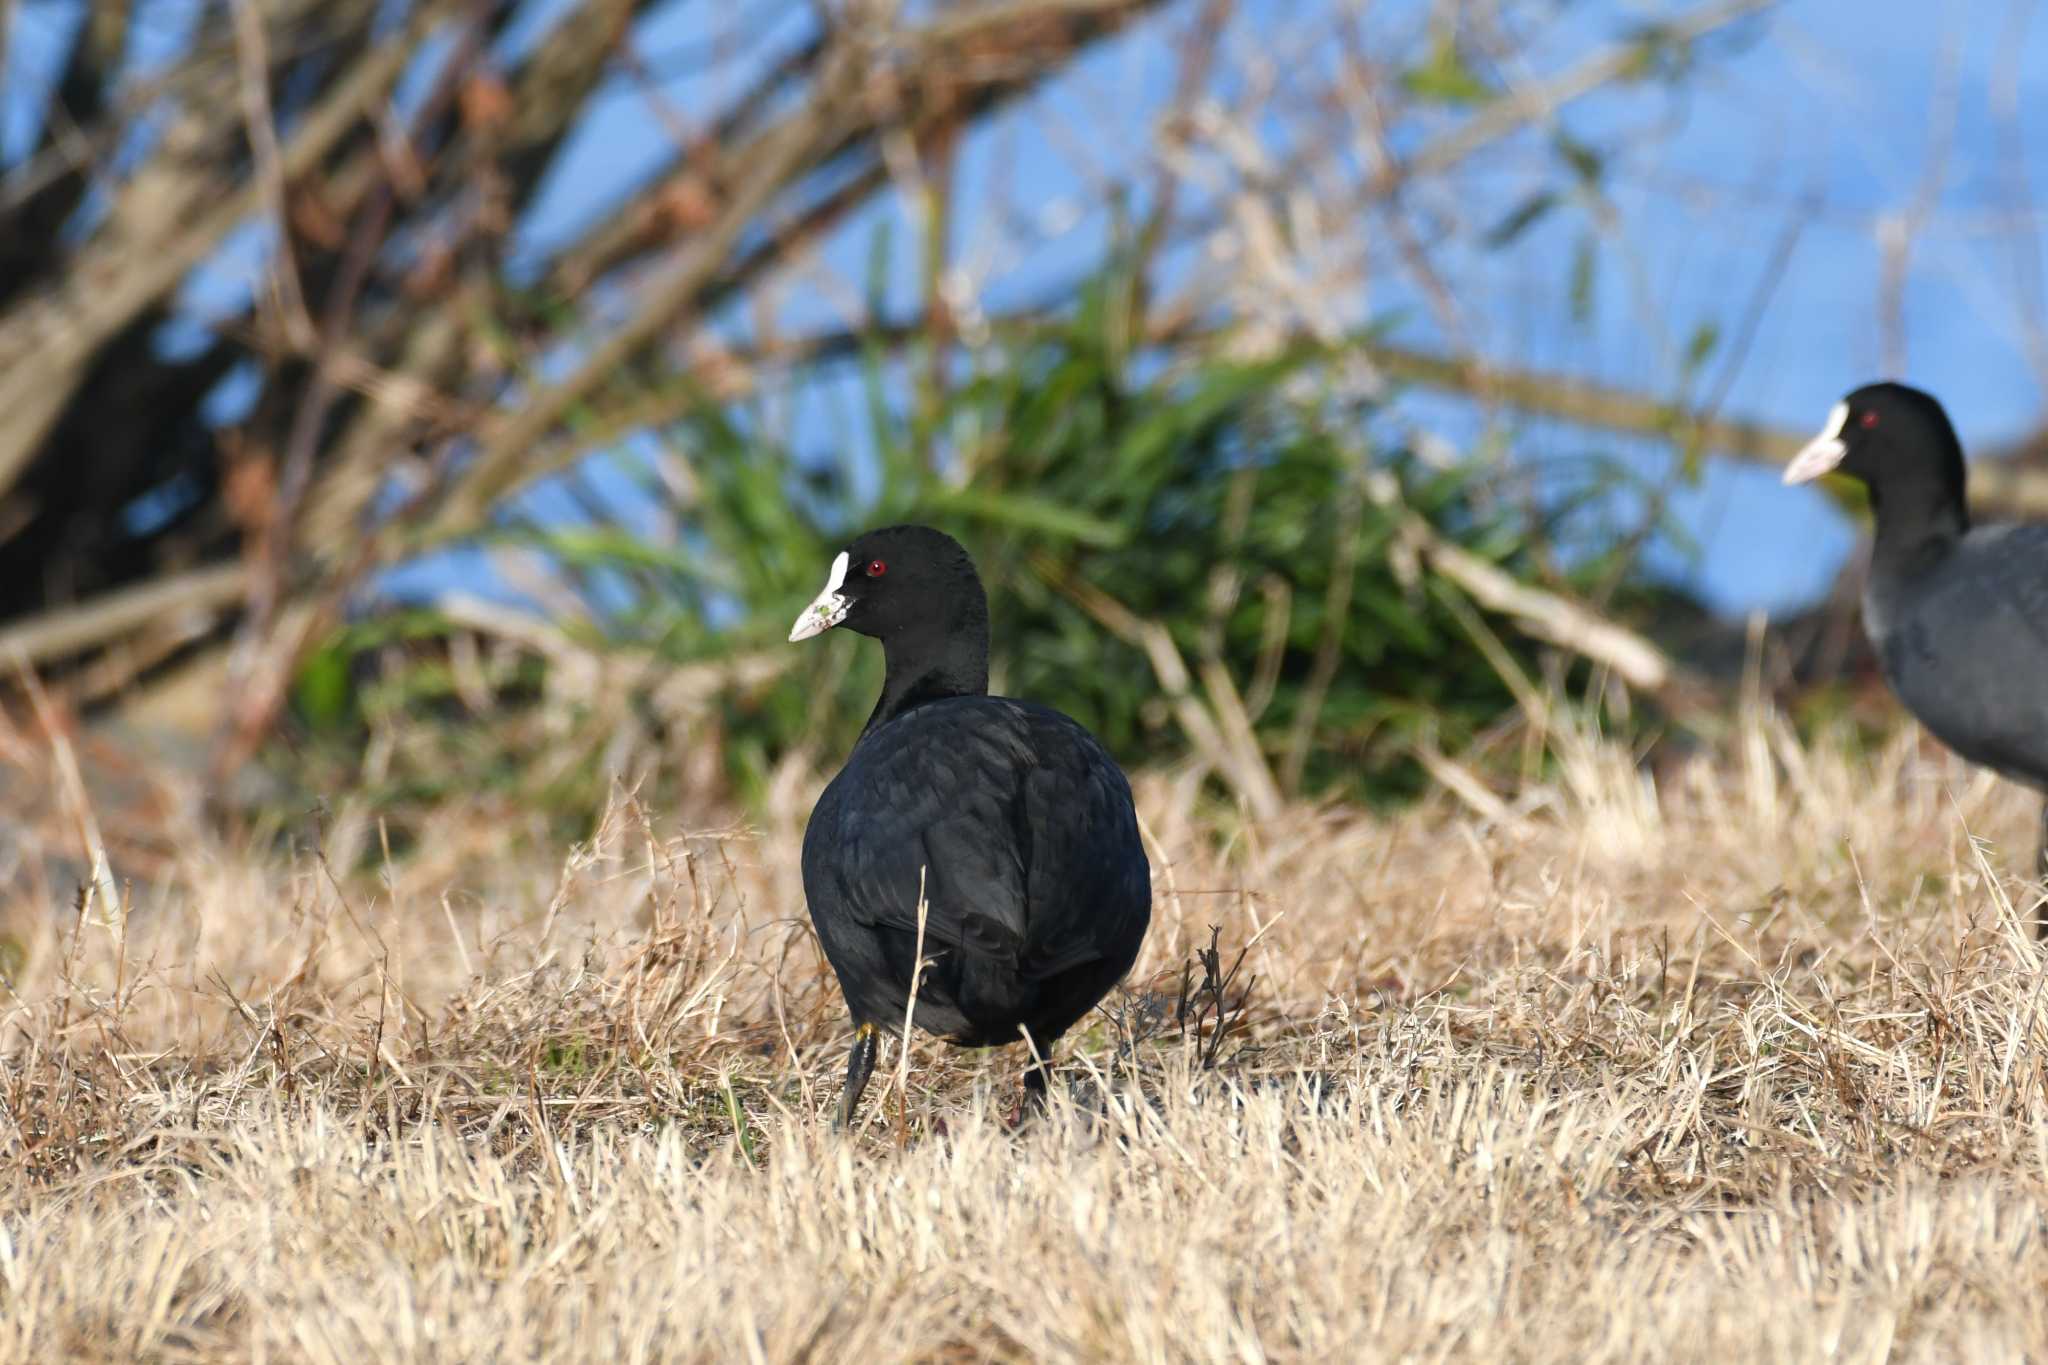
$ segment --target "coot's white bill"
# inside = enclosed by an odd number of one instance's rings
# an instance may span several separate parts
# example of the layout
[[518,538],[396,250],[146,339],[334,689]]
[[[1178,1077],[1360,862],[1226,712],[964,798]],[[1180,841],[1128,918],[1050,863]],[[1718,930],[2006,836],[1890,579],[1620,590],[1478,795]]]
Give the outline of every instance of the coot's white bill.
[[1848,447],[1841,436],[1849,415],[1848,403],[1835,404],[1824,430],[1796,454],[1783,472],[1783,482],[1788,485],[1810,482],[1834,470],[1845,456]]
[[839,592],[845,581],[849,566],[848,554],[842,550],[834,559],[827,582],[823,590],[798,617],[788,637],[791,642],[801,641],[815,636],[840,623],[848,613],[849,603]]

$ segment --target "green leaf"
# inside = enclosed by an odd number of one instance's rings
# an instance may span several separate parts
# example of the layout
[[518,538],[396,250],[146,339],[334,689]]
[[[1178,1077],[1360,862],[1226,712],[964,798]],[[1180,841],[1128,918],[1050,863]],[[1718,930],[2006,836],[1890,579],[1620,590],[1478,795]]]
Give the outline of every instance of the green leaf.
[[1400,80],[1408,93],[1420,99],[1455,104],[1475,104],[1491,100],[1497,93],[1464,59],[1453,39],[1444,36],[1435,43],[1428,61],[1403,73]]
[[4,982],[11,990],[17,988],[29,961],[29,951],[21,938],[12,934],[0,934],[0,982]]
[[1637,27],[1626,39],[1633,45],[1622,79],[1632,81],[1655,79],[1674,82],[1690,73],[1694,64],[1693,45],[1667,24],[1647,23]]
[[1688,377],[1696,372],[1715,350],[1720,339],[1720,330],[1717,322],[1709,319],[1695,327],[1688,340],[1684,353],[1683,368]]
[[973,520],[1044,533],[1096,547],[1116,547],[1124,544],[1128,537],[1124,526],[1087,514],[1048,499],[1014,491],[990,491],[972,488],[944,489],[930,499],[935,510]]
[[673,546],[652,543],[618,527],[593,527],[571,526],[530,533],[520,538],[543,548],[564,562],[581,567],[623,569],[664,569],[695,577],[712,577],[700,557]]
[[1604,176],[1605,158],[1599,150],[1576,138],[1560,127],[1554,135],[1553,146],[1579,183],[1586,188],[1598,188]]
[[1590,233],[1581,236],[1575,248],[1571,266],[1568,293],[1571,316],[1576,325],[1584,326],[1590,322],[1594,309],[1597,274],[1597,259],[1595,241]]
[[877,221],[870,235],[865,284],[869,317],[885,317],[888,312],[888,287],[892,237],[891,222],[886,216]]
[[350,664],[351,650],[347,641],[338,635],[314,651],[302,665],[293,686],[293,699],[299,713],[316,729],[337,727],[349,719],[353,709]]
[[1499,249],[1510,244],[1557,206],[1560,201],[1556,193],[1546,190],[1532,194],[1521,202],[1484,235],[1483,242],[1490,248]]

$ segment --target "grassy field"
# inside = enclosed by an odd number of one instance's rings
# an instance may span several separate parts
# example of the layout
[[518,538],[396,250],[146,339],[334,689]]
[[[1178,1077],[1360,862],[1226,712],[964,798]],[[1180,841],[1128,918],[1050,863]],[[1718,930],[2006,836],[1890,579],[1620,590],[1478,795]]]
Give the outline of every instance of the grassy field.
[[[1956,1359],[2048,1354],[2048,1140],[2042,959],[2019,924],[2033,825],[2028,799],[1903,737],[1875,754],[1803,748],[1763,718],[1655,786],[1613,748],[1576,744],[1555,783],[1483,812],[1446,795],[1392,820],[1321,808],[1252,828],[1196,805],[1185,778],[1138,782],[1156,867],[1155,927],[1130,992],[1071,1045],[1050,1116],[1012,1133],[1017,1052],[955,1053],[920,1039],[873,1091],[856,1139],[829,1134],[845,1025],[803,917],[795,841],[817,779],[795,772],[758,829],[706,829],[717,813],[616,807],[597,840],[563,859],[517,811],[451,810],[380,874],[375,825],[342,811],[320,833],[330,854],[234,855],[192,830],[163,879],[75,917],[16,903],[0,1079],[0,1357],[9,1360],[571,1360]],[[1215,925],[1232,980],[1218,993],[1189,962]]]

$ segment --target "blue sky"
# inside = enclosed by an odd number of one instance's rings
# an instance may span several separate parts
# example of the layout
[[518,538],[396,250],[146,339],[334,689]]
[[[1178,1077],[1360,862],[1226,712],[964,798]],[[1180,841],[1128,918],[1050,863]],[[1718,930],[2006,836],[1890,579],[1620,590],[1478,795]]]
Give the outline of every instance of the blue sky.
[[[1945,173],[1927,202],[1904,283],[1903,373],[1945,399],[1969,447],[2016,437],[2041,419],[2041,376],[2030,363],[2026,319],[2038,306],[2039,240],[2014,230],[2014,204],[2032,205],[2048,134],[2048,20],[2023,24],[2026,5],[1793,0],[1720,40],[1677,98],[1651,86],[1599,95],[1559,115],[1573,138],[1622,149],[1597,215],[1569,204],[1501,251],[1453,234],[1437,253],[1466,333],[1486,358],[1671,395],[1686,391],[1682,353],[1697,328],[1716,327],[1724,340],[1689,391],[1724,394],[1721,410],[1799,427],[1816,425],[1836,396],[1881,372],[1881,234],[1922,195],[1930,155],[1941,152]],[[1171,39],[1186,4],[1091,54],[1038,94],[982,129],[964,149],[954,241],[992,310],[1049,296],[1099,262],[1109,223],[1101,187],[1145,172],[1154,125],[1172,84]],[[623,75],[596,101],[519,234],[520,260],[533,265],[666,161],[668,120],[706,117],[811,22],[798,0],[760,0],[747,14],[761,40],[733,46],[731,8],[672,0],[642,21],[634,42],[647,65],[667,72],[654,97]],[[1781,489],[1771,472],[1713,461],[1698,484],[1674,484],[1671,506],[1693,548],[1658,544],[1651,563],[1725,612],[1794,607],[1822,591],[1853,544],[1853,530],[1813,491]],[[1444,187],[1443,211],[1483,229],[1559,174],[1534,138],[1475,161]],[[14,162],[32,119],[33,80],[76,13],[64,0],[29,0],[18,11],[0,108],[0,162]],[[1636,24],[1692,7],[1660,3],[1578,3],[1545,17],[1522,74],[1552,73]],[[1669,482],[1669,456],[1652,444],[1518,416],[1507,433],[1520,460],[1617,455],[1654,482]],[[1289,24],[1344,0],[1248,0],[1225,52],[1225,83],[1265,58],[1310,67],[1328,54],[1284,48]],[[1395,339],[1436,346],[1447,340],[1411,284],[1387,270],[1347,305],[1359,321],[1398,318]],[[266,246],[254,230],[183,293],[197,315],[237,303]],[[902,216],[889,199],[850,220],[822,249],[823,269],[858,283],[877,222]],[[1419,393],[1400,400],[1398,418],[1466,447],[1481,427],[1465,404]],[[175,52],[189,23],[190,0],[139,0],[152,14],[134,56],[148,64]],[[1372,32],[1411,39],[1430,13],[1421,0],[1380,0],[1368,13]],[[848,322],[830,294],[802,288],[780,303],[783,325]],[[796,405],[789,434],[802,445],[838,439],[830,401]],[[1590,310],[1573,315],[1573,260],[1589,231],[1601,242]],[[507,45],[539,42],[566,0],[532,0]],[[399,580],[427,588],[475,572],[474,558],[456,557]],[[1998,97],[2009,85],[2022,147],[2023,185],[1998,118]],[[1755,309],[1754,338],[1730,369],[1731,339]],[[1795,219],[1789,267],[1772,268]],[[906,261],[915,239],[900,229],[893,240]]]

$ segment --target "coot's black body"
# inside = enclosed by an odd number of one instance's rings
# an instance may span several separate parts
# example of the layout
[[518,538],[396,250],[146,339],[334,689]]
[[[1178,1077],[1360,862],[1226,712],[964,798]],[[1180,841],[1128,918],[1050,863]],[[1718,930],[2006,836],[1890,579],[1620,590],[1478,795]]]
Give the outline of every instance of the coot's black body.
[[[2048,524],[1969,526],[1964,455],[1947,416],[1932,395],[1890,382],[1858,389],[1837,406],[1826,430],[1787,467],[1785,480],[1796,484],[1835,471],[1860,479],[1869,489],[1875,523],[1872,560],[1863,603],[1865,625],[1888,681],[1902,702],[1935,736],[1964,757],[2048,794]],[[2048,804],[2044,804],[2038,873],[2048,879]],[[2048,917],[2036,927],[2048,936]]]
[[849,1119],[872,1065],[877,1031],[902,1027],[918,955],[920,894],[924,902],[923,959],[912,1019],[920,1028],[964,1046],[1029,1042],[1036,1055],[1026,1072],[1027,1094],[1040,1094],[1053,1042],[1103,998],[1136,958],[1149,922],[1149,876],[1128,784],[1113,759],[1081,725],[1047,706],[988,695],[986,599],[966,553],[949,537],[924,527],[893,527],[862,536],[834,564],[831,582],[791,632],[794,640],[839,624],[882,639],[888,671],[881,700],[851,755],[813,810],[802,849],[804,885],[813,924],[847,999],[857,1033],[838,1121]]
[[1087,731],[1057,711],[1027,702],[986,696],[947,698],[915,706],[865,734],[812,813],[804,843],[803,874],[812,917],[857,1022],[901,1025],[915,961],[920,891],[926,901],[925,957],[913,1019],[918,1027],[964,1046],[1017,1043],[1021,1025],[1042,1050],[1084,1015],[1129,968],[1141,944],[1149,916],[1149,872],[1138,837],[1128,786],[1114,763]]
[[2048,792],[2048,524],[1979,527],[1927,563],[1874,564],[1864,603],[1865,621],[1887,678],[1903,703],[1940,739],[1959,754],[2023,784]]

